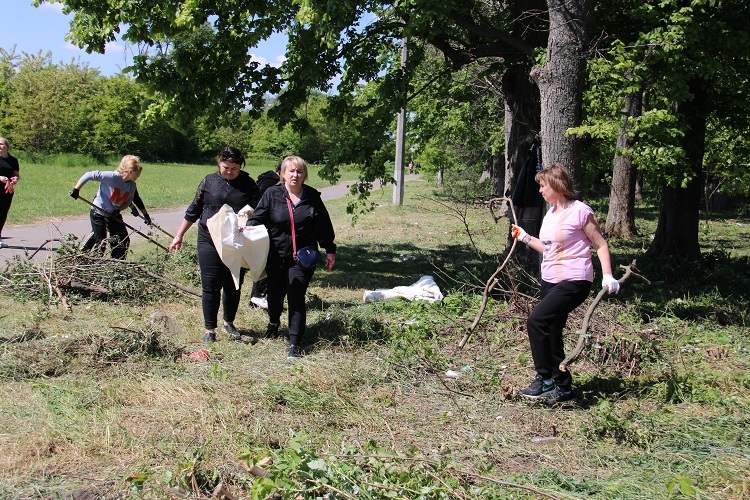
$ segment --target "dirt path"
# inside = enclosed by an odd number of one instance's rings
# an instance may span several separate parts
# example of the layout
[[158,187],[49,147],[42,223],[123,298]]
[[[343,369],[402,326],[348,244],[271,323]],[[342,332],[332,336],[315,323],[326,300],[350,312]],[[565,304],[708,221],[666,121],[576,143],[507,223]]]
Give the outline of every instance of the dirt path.
[[[0,261],[11,259],[14,255],[25,256],[27,252],[34,255],[35,259],[44,258],[55,252],[60,244],[58,240],[71,233],[81,239],[90,232],[91,228],[87,210],[82,206],[83,214],[79,217],[73,218],[50,220],[44,223],[29,225],[6,225],[3,231],[3,242],[9,246],[0,250]],[[183,220],[185,207],[175,210],[158,210],[150,211],[153,221],[173,235]],[[324,201],[343,197],[348,194],[348,187],[351,181],[347,181],[336,185],[320,189]],[[134,217],[128,213],[124,215],[124,221],[145,234],[148,234],[149,229],[142,220]],[[171,239],[160,231],[153,229],[153,233],[162,245],[167,246]],[[410,174],[405,176],[405,181],[418,179],[420,175]],[[131,237],[134,242],[145,239],[134,232]],[[189,235],[195,229],[191,228]],[[375,189],[380,186],[376,183]]]

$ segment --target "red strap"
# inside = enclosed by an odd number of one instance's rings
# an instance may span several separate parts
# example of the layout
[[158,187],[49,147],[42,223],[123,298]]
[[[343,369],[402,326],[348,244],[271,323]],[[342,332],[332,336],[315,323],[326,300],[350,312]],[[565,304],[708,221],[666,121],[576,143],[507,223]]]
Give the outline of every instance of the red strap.
[[287,196],[286,200],[288,208],[291,224],[292,233],[293,253],[293,257],[297,258],[296,257],[296,236],[295,231],[294,218],[290,199]]

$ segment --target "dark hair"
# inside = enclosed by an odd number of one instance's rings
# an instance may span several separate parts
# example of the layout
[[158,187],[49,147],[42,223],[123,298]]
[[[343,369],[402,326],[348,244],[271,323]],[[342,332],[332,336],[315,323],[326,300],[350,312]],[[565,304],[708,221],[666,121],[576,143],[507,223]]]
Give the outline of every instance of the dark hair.
[[242,168],[245,163],[245,159],[243,153],[237,149],[233,147],[228,146],[223,148],[221,152],[217,158],[217,163],[220,161],[228,161],[232,163],[239,164]]

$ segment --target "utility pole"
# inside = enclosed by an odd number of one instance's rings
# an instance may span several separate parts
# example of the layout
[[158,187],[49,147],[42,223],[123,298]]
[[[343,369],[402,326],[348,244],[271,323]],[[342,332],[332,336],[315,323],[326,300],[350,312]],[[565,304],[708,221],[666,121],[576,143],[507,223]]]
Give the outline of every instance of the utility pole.
[[[396,182],[393,193],[393,204],[399,206],[403,205],[404,189],[404,165],[405,143],[406,107],[404,105],[399,112],[397,118],[396,146],[395,157],[395,165],[394,178]],[[404,70],[406,66],[408,50],[407,47],[407,38],[402,38],[401,69]]]

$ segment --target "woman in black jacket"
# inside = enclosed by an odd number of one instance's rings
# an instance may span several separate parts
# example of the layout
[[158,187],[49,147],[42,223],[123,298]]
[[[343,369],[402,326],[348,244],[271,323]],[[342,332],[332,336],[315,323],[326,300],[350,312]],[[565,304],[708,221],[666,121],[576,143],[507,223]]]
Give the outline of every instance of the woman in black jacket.
[[[336,249],[334,229],[330,217],[318,191],[304,184],[308,176],[307,164],[298,156],[286,156],[282,162],[280,172],[280,184],[268,188],[246,225],[264,225],[268,229],[270,244],[266,270],[268,278],[268,306],[269,322],[266,337],[277,335],[285,295],[288,303],[289,358],[299,358],[302,353],[301,348],[306,327],[306,311],[305,294],[316,267],[305,268],[295,259],[294,248],[321,245],[325,250],[324,268],[329,271],[334,267]],[[292,241],[292,229],[290,210],[293,215],[296,246]]]
[[223,305],[223,328],[231,340],[241,340],[241,334],[233,325],[240,302],[241,288],[246,268],[241,270],[239,287],[235,288],[233,277],[227,266],[223,264],[215,247],[207,226],[207,221],[227,203],[236,213],[245,206],[256,207],[261,194],[256,183],[247,172],[241,170],[245,163],[244,155],[234,147],[225,147],[217,158],[218,170],[208,175],[201,181],[194,199],[187,209],[183,220],[169,247],[169,252],[178,249],[182,246],[183,236],[194,223],[198,222],[198,232],[197,251],[201,277],[202,291],[202,306],[205,330],[203,342],[210,343],[216,340],[217,319],[220,303]]

